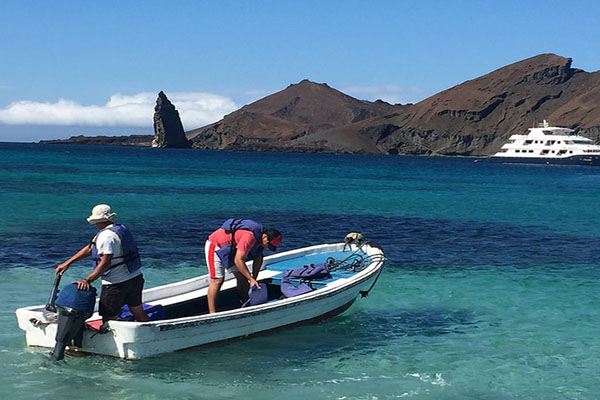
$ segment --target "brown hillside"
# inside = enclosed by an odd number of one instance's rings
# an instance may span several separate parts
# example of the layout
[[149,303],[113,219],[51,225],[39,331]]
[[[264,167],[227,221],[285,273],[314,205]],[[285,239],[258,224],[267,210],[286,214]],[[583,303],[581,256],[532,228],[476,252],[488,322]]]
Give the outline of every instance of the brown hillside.
[[[318,147],[318,143],[309,143],[305,149],[301,143],[293,143],[295,139],[314,132],[322,132],[340,126],[348,125],[372,117],[388,114],[398,107],[381,101],[371,102],[358,100],[326,85],[304,80],[298,83],[246,106],[228,115],[218,122],[209,126],[187,132],[188,138],[192,139],[196,147],[214,148],[270,150],[328,151],[332,149]],[[351,151],[360,151],[359,147]]]
[[416,104],[405,113],[374,119],[348,128],[374,140],[382,153],[397,154],[464,155],[490,155],[498,149],[512,133],[523,133],[536,122],[546,119],[555,125],[579,128],[590,134],[600,125],[600,101],[599,72],[589,73],[571,68],[571,60],[551,54],[543,54],[507,66],[434,95]]
[[572,60],[552,54],[542,54],[509,65],[436,94],[414,105],[391,105],[381,101],[371,102],[354,99],[324,84],[318,84],[305,80],[229,114],[219,122],[187,133],[195,147],[229,149],[400,154],[481,156],[491,154],[498,150],[512,133],[523,133],[536,122],[546,119],[555,125],[570,127],[597,141],[600,139],[600,72],[590,73],[571,67]]

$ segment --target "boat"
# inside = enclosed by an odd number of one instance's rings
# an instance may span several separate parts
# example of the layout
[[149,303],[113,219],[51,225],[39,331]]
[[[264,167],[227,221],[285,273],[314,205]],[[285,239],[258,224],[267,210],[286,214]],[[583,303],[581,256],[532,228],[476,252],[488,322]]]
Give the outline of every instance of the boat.
[[[143,322],[124,320],[109,321],[101,326],[97,299],[92,314],[86,321],[78,347],[66,346],[66,354],[88,355],[95,354],[135,360],[199,346],[203,346],[246,337],[274,330],[317,321],[337,315],[352,305],[359,295],[366,296],[375,283],[383,268],[385,257],[382,249],[370,242],[360,239],[352,240],[347,239],[341,243],[323,244],[288,251],[265,257],[258,278],[259,285],[267,292],[264,303],[241,307],[234,276],[227,272],[219,297],[219,311],[209,315],[206,297],[210,279],[209,274],[144,290],[142,299],[145,309],[160,309],[160,319]],[[33,347],[52,348],[58,347],[57,324],[63,314],[51,311],[47,304],[20,308],[16,310],[18,325],[25,333],[27,346]],[[296,279],[290,271],[304,270],[315,265],[326,266],[327,276],[316,280]],[[287,297],[282,294],[302,287],[307,288],[305,293]]]
[[497,153],[487,159],[491,162],[514,163],[549,164],[585,165],[596,166],[600,165],[600,146],[594,144],[592,140],[576,134],[574,130],[566,128],[549,126],[548,122],[545,120],[536,127],[529,129],[527,135],[512,135]]

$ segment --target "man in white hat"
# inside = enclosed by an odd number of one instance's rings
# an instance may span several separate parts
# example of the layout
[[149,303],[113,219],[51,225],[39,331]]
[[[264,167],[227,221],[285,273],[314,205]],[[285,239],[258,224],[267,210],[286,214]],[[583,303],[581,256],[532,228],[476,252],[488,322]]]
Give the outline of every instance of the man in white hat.
[[90,224],[94,224],[99,231],[90,242],[66,261],[57,266],[55,272],[62,275],[72,263],[91,256],[94,263],[94,269],[83,279],[76,282],[79,290],[89,290],[91,282],[99,278],[103,281],[99,305],[99,312],[104,321],[117,319],[122,311],[122,307],[127,304],[136,321],[148,321],[149,319],[142,306],[142,293],[144,281],[141,270],[141,262],[137,247],[129,230],[123,224],[116,224],[117,214],[113,212],[110,206],[105,204],[100,204],[93,207],[91,214],[87,219]]

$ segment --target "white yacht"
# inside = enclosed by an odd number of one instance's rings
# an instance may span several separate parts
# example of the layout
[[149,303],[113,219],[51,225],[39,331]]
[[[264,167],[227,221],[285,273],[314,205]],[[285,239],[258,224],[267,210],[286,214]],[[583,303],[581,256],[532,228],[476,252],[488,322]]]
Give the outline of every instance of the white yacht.
[[512,135],[509,139],[495,155],[489,157],[490,162],[517,163],[554,164],[589,165],[600,165],[600,146],[594,144],[592,140],[578,135],[571,129],[559,127],[551,127],[545,119],[534,128],[529,128],[528,135]]

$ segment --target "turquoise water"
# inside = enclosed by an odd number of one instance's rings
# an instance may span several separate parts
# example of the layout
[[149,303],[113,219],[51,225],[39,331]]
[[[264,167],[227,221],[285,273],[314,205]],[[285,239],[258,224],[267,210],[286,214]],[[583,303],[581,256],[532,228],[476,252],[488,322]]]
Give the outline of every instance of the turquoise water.
[[[275,399],[600,399],[600,272],[597,265],[600,246],[599,206],[600,168],[490,164],[467,159],[227,152],[0,143],[0,300],[4,306],[0,312],[0,398],[19,399],[71,397],[84,395],[88,398]],[[384,248],[389,262],[371,294],[337,317],[318,323],[213,347],[191,350],[136,362],[100,357],[67,358],[63,363],[49,363],[47,350],[26,348],[23,333],[17,327],[14,310],[21,306],[45,303],[53,280],[53,268],[88,241],[95,230],[84,221],[94,203],[109,202],[140,241],[147,287],[204,274],[203,243],[206,236],[225,219],[238,215],[255,219],[284,232],[283,250],[342,239],[349,231],[358,231]],[[67,279],[81,279],[90,266],[83,262],[67,271]]]

